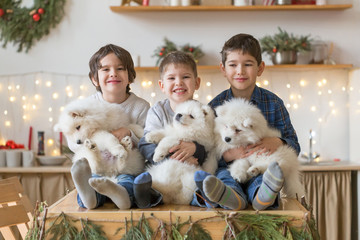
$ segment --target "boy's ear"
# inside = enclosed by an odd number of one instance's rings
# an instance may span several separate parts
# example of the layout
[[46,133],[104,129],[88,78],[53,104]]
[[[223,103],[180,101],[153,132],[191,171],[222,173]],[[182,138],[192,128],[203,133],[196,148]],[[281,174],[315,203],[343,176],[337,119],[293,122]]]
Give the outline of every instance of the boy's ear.
[[164,84],[162,80],[161,79],[159,80],[158,81],[159,86],[163,93],[164,91]]
[[93,78],[95,77],[91,77],[91,80],[93,84],[95,87],[99,87],[99,83]]
[[198,77],[194,80],[196,81],[195,84],[195,90],[198,90],[200,87],[201,80],[200,77]]
[[259,66],[257,76],[261,76],[265,68],[265,65],[264,61],[262,61]]
[[221,61],[219,67],[220,65],[220,69],[224,76],[226,77],[225,67]]

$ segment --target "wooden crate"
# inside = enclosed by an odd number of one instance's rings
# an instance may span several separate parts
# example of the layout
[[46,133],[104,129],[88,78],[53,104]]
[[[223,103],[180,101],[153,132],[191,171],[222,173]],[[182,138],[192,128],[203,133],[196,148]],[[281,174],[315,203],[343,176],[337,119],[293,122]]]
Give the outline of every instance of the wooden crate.
[[[54,220],[63,212],[68,216],[78,219],[88,219],[102,226],[107,238],[110,239],[120,239],[121,237],[131,225],[131,218],[135,225],[143,215],[148,221],[152,229],[156,229],[162,221],[167,224],[175,223],[177,219],[181,222],[186,222],[191,216],[191,221],[195,222],[199,220],[200,224],[211,233],[212,239],[222,239],[226,225],[224,219],[224,215],[233,214],[233,211],[219,208],[214,209],[210,209],[184,205],[162,205],[157,207],[145,209],[118,210],[113,203],[107,203],[102,207],[91,210],[79,208],[76,199],[76,189],[48,208],[46,224],[46,228],[49,228]],[[308,212],[296,199],[282,199],[279,210],[270,210],[257,212],[250,208],[246,210],[236,212],[240,214],[244,213],[251,214],[263,214],[286,215],[292,219],[291,224],[296,227],[301,227],[309,216]],[[81,227],[79,221],[75,224],[78,229]],[[115,235],[114,234],[120,228],[122,229]],[[128,224],[125,228],[125,222]]]

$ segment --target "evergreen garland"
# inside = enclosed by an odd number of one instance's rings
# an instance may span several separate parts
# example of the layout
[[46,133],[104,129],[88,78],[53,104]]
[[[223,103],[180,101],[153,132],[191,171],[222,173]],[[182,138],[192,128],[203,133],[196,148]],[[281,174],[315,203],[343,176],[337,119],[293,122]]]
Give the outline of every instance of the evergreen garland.
[[[206,218],[200,219],[194,222],[190,218],[184,222],[180,222],[179,216],[176,220],[176,223],[172,223],[170,214],[170,223],[166,223],[161,219],[156,218],[153,213],[149,218],[145,218],[144,213],[140,218],[135,225],[131,211],[130,225],[125,217],[125,223],[123,222],[126,231],[121,238],[122,240],[149,240],[153,239],[170,240],[211,240],[212,238],[208,230],[201,225],[209,221],[225,221],[226,225],[223,237],[224,240],[237,239],[289,240],[320,240],[320,238],[312,212],[311,207],[307,205],[304,199],[300,202],[309,212],[305,213],[302,226],[293,226],[291,222],[297,222],[301,219],[291,216],[259,213],[251,214],[237,212],[225,213],[217,210],[218,215]],[[103,240],[107,239],[101,225],[94,224],[97,220],[92,221],[66,215],[62,212],[50,225],[51,225],[46,232],[46,239],[72,239]],[[45,229],[39,229],[39,225],[33,225],[33,229],[30,229],[27,239],[44,239],[38,235]],[[148,221],[151,218],[157,220],[159,226],[153,230]],[[75,223],[80,221],[80,231],[75,227]],[[115,236],[124,227],[122,227],[116,230]],[[46,206],[40,205],[39,212]],[[130,227],[128,230],[128,223]]]
[[21,52],[24,48],[27,53],[32,46],[33,46],[36,41],[49,34],[51,28],[54,28],[61,20],[64,15],[64,10],[65,0],[34,0],[34,5],[32,8],[20,7],[21,0],[2,0],[0,7],[0,39],[3,43],[2,47],[5,48],[9,42],[13,42],[14,45],[18,45],[17,51]]

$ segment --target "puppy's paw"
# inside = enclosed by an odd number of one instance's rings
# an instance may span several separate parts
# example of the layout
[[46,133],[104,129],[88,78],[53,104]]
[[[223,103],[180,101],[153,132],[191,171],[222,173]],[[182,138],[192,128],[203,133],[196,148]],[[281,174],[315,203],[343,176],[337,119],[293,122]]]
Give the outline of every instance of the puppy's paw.
[[133,144],[132,140],[130,136],[124,136],[126,137],[122,138],[120,142],[128,152],[130,150],[133,148]]
[[163,160],[167,155],[167,152],[156,149],[155,150],[153,158],[154,163],[155,162],[159,162]]
[[247,170],[247,174],[248,174],[253,177],[257,176],[261,173],[259,168],[255,167],[257,166],[252,166]]
[[84,144],[84,146],[91,150],[95,150],[96,148],[96,144],[89,139],[85,139]]
[[249,178],[247,172],[244,170],[239,170],[237,171],[231,171],[231,176],[236,180],[241,183],[245,183]]
[[115,148],[112,148],[110,152],[111,152],[111,154],[119,160],[121,161],[125,161],[126,160],[128,156],[128,152],[125,150],[123,146],[119,144],[120,145]]
[[145,137],[146,142],[157,144],[160,142],[163,137],[163,134],[162,134],[158,132],[150,132],[146,134]]

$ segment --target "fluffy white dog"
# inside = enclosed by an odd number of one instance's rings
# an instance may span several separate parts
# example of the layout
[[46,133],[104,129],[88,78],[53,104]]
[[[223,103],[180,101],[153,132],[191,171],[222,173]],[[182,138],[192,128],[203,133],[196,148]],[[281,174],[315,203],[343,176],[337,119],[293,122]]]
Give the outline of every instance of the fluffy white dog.
[[[142,127],[135,124],[130,124],[130,120],[119,105],[99,101],[95,99],[88,98],[83,100],[76,100],[68,104],[64,109],[59,118],[59,122],[54,127],[55,131],[62,131],[66,137],[68,141],[78,144],[73,158],[73,162],[83,158],[87,158],[92,172],[103,176],[112,177],[121,174],[127,174],[136,175],[142,172],[144,168],[144,161],[142,156],[137,148],[133,148],[133,144],[130,137],[126,137],[120,141],[110,131],[123,127],[129,128],[136,136],[141,137],[143,133]],[[111,153],[112,157],[109,157],[107,161],[103,160],[100,152],[107,151]]]
[[[217,162],[214,149],[214,111],[208,106],[194,100],[189,100],[179,105],[176,109],[175,115],[172,124],[167,126],[163,129],[150,132],[144,136],[147,142],[158,144],[155,150],[153,160],[160,163],[151,166],[147,170],[152,177],[152,187],[162,193],[164,203],[183,204],[189,204],[191,200],[196,187],[194,179],[194,173],[199,170],[203,170],[213,174],[217,167]],[[201,167],[178,161],[170,158],[163,160],[169,153],[170,148],[180,143],[180,141],[190,142],[195,141],[204,146],[207,153],[207,158]]]
[[[216,143],[218,156],[222,156],[224,152],[230,149],[242,146],[245,147],[250,144],[255,144],[265,137],[281,137],[280,132],[275,129],[269,127],[267,122],[260,110],[249,102],[242,99],[234,99],[216,108],[217,117],[215,120]],[[296,153],[293,148],[283,144],[271,155],[255,153],[248,157],[236,160],[229,166],[229,170],[233,178],[242,183],[259,174],[263,174],[271,162],[276,161],[279,165],[284,175],[284,185],[282,191],[282,195],[287,197],[294,198],[297,193],[300,198],[304,193],[304,188],[300,181],[299,164]]]

